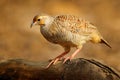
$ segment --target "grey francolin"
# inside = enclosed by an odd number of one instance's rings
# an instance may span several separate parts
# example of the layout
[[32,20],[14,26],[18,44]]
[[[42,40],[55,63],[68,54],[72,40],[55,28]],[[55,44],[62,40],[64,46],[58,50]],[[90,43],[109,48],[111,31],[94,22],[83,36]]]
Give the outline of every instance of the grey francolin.
[[83,45],[84,44],[89,41],[93,42],[94,43],[103,43],[107,45],[107,46],[111,48],[111,47],[105,39],[104,41],[104,39],[98,31],[96,27],[87,21],[83,19],[82,19],[79,17],[71,15],[60,15],[52,17],[53,16],[45,15],[38,15],[33,18],[33,23],[32,21],[31,28],[34,25],[40,25],[40,31],[45,38],[46,39],[50,42],[52,42],[52,43],[61,45],[64,49],[64,52],[62,53],[51,61],[48,65],[47,68],[51,66],[53,64],[54,64],[64,56],[70,51],[71,47],[75,47],[76,49],[76,51],[70,56],[64,59],[63,63],[64,63],[68,60],[69,60],[73,59],[76,54],[80,51]]

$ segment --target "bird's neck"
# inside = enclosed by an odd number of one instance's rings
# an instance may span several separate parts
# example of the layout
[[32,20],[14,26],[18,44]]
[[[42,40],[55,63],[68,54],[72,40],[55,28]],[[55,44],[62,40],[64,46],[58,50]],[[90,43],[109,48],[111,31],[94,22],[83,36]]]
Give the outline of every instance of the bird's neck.
[[49,29],[51,26],[54,20],[54,18],[52,17],[47,17],[49,18],[45,21],[45,25],[41,26],[40,29],[41,32],[45,31],[49,31]]

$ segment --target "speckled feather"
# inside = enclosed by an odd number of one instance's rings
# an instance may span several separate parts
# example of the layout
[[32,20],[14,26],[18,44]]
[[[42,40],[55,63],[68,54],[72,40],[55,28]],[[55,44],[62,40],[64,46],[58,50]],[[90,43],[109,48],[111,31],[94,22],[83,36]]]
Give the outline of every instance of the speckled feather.
[[74,33],[81,34],[79,35],[83,34],[86,35],[84,34],[89,34],[95,32],[97,32],[97,28],[95,27],[87,21],[81,18],[71,15],[62,15],[55,17],[55,20],[56,24],[61,26],[66,29],[66,30],[71,32]]
[[95,39],[96,37],[96,36],[100,39],[101,36],[100,36],[99,32],[98,32],[96,27],[95,27],[87,21],[78,17],[71,15],[58,15],[60,16],[55,16],[53,21],[51,25],[50,26],[48,31],[45,31],[42,27],[41,31],[44,36],[47,40],[51,42],[56,43],[63,45],[76,46],[82,45],[83,44],[87,41],[92,40],[92,37],[94,37],[93,34],[95,34]]

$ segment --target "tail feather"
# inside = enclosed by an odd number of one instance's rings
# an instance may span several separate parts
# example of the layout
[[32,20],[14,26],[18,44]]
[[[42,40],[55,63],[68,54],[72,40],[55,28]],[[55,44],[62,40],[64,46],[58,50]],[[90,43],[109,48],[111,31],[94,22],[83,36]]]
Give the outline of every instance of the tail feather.
[[101,43],[103,43],[109,47],[110,48],[112,48],[108,42],[106,40],[102,39],[101,38]]

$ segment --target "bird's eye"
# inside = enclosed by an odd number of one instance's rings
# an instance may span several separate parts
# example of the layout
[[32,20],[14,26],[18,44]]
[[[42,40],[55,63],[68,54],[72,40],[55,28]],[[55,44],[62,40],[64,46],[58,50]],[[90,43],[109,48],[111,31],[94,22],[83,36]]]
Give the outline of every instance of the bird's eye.
[[40,19],[37,20],[40,21]]

